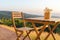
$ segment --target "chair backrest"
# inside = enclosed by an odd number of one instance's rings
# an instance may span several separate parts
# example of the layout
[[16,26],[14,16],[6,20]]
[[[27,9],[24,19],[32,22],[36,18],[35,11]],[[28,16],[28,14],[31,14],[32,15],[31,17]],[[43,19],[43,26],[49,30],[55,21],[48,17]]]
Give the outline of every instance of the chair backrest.
[[22,12],[18,12],[14,11],[12,13],[12,20],[14,28],[16,29],[15,20],[13,19],[18,18],[22,18],[23,20],[23,22],[25,27],[25,22],[23,13]]
[[15,18],[23,18],[23,16],[22,12],[18,12],[14,11],[12,13],[12,17]]

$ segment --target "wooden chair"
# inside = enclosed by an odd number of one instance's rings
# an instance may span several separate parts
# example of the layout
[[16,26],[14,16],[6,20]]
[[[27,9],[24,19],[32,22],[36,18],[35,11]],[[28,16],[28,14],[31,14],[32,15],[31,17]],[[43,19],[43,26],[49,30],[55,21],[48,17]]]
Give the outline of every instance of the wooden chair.
[[[25,40],[26,37],[29,36],[27,37],[31,40],[30,36],[29,35],[32,29],[33,31],[33,28],[27,28],[25,24],[24,16],[22,12],[14,12],[16,11],[12,12],[12,18],[13,26],[15,30],[17,36],[17,40],[19,40],[19,39],[23,33],[24,29],[25,30],[27,34],[23,39],[24,40]],[[24,27],[20,28],[17,28],[15,24],[15,20],[14,19],[17,18],[22,18],[23,19]],[[18,32],[19,32],[19,33],[18,34]]]

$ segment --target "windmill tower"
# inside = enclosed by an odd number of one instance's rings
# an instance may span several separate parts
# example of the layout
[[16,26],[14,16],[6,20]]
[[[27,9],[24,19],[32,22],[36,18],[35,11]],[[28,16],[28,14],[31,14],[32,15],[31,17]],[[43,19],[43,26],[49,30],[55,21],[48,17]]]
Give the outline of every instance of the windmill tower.
[[51,15],[50,14],[50,12],[53,10],[46,7],[44,10],[44,19],[50,19]]

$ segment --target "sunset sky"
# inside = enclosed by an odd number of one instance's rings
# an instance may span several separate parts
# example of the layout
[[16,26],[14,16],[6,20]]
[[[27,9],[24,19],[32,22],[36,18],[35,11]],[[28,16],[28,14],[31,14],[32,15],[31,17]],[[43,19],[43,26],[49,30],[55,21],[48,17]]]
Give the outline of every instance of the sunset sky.
[[34,13],[39,13],[44,11],[42,10],[46,7],[47,7],[53,10],[52,12],[56,13],[60,13],[60,0],[0,0],[0,10],[11,11],[21,11]]

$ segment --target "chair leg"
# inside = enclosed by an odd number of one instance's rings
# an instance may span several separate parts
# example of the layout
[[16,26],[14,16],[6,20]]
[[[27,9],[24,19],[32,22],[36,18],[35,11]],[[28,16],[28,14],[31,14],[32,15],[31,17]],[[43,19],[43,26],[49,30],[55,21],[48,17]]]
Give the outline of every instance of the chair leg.
[[16,29],[16,33],[17,39],[15,40],[19,40],[18,34]]
[[20,35],[17,37],[21,37],[23,33],[23,30]]
[[32,32],[31,31],[27,32],[29,31],[26,31],[27,35],[22,39],[25,40],[26,37],[28,36],[30,40],[31,40],[30,36],[28,35]]
[[16,40],[19,40],[18,36]]
[[23,32],[24,31],[18,31],[22,33],[18,35],[18,32],[17,35],[17,39],[15,40],[20,40],[18,39],[22,36]]

